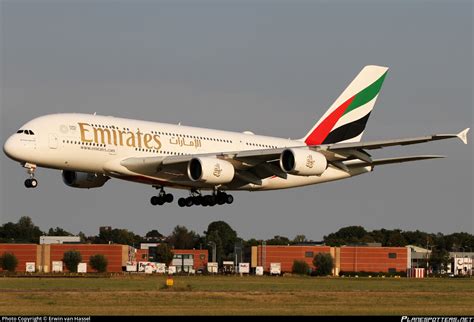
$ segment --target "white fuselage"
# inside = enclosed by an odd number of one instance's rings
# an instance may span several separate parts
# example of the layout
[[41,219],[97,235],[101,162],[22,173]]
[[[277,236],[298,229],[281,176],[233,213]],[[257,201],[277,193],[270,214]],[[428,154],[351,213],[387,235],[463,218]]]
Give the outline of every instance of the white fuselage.
[[[4,151],[9,157],[20,162],[34,164],[40,167],[104,174],[122,179],[155,185],[169,185],[165,182],[155,182],[154,178],[136,174],[120,165],[120,161],[132,157],[160,157],[255,150],[301,146],[305,144],[302,141],[255,135],[251,133],[240,133],[128,119],[106,116],[83,114],[54,114],[36,118],[22,126],[20,130],[27,130],[32,132],[13,134],[5,144]],[[321,176],[300,176],[288,175],[287,179],[276,177],[264,179],[261,185],[250,184],[237,188],[241,190],[269,190],[296,187],[341,179],[371,171],[370,167],[355,168],[349,173],[333,167],[329,167]],[[177,188],[190,188],[185,186],[168,184]]]

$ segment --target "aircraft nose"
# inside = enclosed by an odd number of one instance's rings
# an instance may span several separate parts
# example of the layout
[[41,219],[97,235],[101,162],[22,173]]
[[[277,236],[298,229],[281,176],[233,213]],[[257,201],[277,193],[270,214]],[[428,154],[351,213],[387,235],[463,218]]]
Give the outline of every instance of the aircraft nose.
[[15,143],[15,138],[12,136],[10,136],[5,143],[3,147],[3,150],[6,155],[10,158],[15,159],[14,154],[16,144]]

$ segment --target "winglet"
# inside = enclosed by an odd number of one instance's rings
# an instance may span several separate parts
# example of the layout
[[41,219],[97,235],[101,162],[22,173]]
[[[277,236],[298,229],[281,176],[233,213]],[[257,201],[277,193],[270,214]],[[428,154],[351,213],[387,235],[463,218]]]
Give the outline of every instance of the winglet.
[[465,129],[459,133],[458,132],[457,136],[464,144],[467,144],[467,133],[469,132],[470,128],[467,128]]

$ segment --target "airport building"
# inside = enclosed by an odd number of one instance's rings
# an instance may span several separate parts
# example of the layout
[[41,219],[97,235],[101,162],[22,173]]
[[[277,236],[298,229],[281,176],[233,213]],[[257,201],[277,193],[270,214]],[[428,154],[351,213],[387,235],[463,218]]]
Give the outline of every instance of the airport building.
[[90,267],[89,258],[94,255],[101,254],[105,256],[108,262],[107,272],[121,272],[126,263],[131,259],[134,254],[132,247],[126,245],[112,244],[67,244],[56,243],[52,244],[0,244],[0,254],[7,253],[12,253],[18,258],[17,272],[26,272],[29,266],[29,271],[38,272],[58,272],[67,271],[62,262],[63,257],[65,252],[75,250],[81,254],[83,263],[85,263],[84,271],[89,272],[95,271]]
[[[232,272],[238,272],[241,265],[247,266],[252,274],[257,272],[282,274],[291,272],[294,261],[305,261],[310,268],[314,269],[313,260],[318,253],[326,253],[332,256],[334,265],[333,276],[363,272],[396,274],[401,276],[422,277],[426,275],[426,261],[429,257],[431,251],[416,246],[396,247],[382,247],[376,244],[334,247],[322,245],[305,245],[265,245],[253,246],[248,250],[244,250],[245,255],[235,256],[235,262],[226,262],[233,264]],[[0,244],[0,255],[7,253],[13,253],[18,261],[16,272],[63,272],[68,271],[62,261],[65,252],[72,250],[80,252],[82,259],[81,267],[78,272],[94,272],[89,262],[90,257],[97,254],[103,254],[108,260],[107,272],[117,273],[125,271],[134,272],[144,272],[145,266],[153,266],[153,272],[166,272],[157,270],[156,250],[159,243],[143,243],[139,250],[127,245],[113,244],[80,244],[68,239],[52,238],[43,240],[41,244]],[[209,268],[208,264],[217,265],[209,262],[209,253],[207,249],[195,249],[181,250],[172,250],[174,256],[170,265],[176,273],[206,272]],[[457,275],[472,275],[474,252],[452,252],[449,264],[442,273]],[[219,266],[213,266],[216,273]]]
[[[115,273],[121,272],[132,263],[136,265],[140,262],[154,262],[154,257],[156,253],[156,245],[149,245],[144,249],[136,249],[128,245],[112,244],[96,244],[62,243],[57,237],[52,243],[34,244],[0,244],[0,256],[4,253],[12,253],[18,259],[17,272],[42,272],[46,273],[55,272],[66,272],[67,270],[62,260],[65,252],[76,250],[82,255],[82,267],[78,272],[94,272],[89,262],[90,257],[97,254],[101,254],[105,256],[108,262],[107,271]],[[203,271],[206,269],[208,260],[208,250],[192,250],[172,250],[174,257],[171,264],[176,267],[176,272],[190,272],[199,270]]]
[[407,268],[410,268],[410,250],[405,247],[358,246],[349,246],[335,247],[316,245],[303,245],[299,246],[293,245],[284,246],[264,245],[252,247],[251,258],[251,267],[262,266],[265,272],[269,272],[271,267],[271,263],[280,263],[281,273],[291,272],[294,261],[304,260],[310,267],[314,267],[313,260],[317,253],[326,253],[331,254],[334,264],[333,275],[337,276],[342,272],[375,272],[398,273],[406,273]]

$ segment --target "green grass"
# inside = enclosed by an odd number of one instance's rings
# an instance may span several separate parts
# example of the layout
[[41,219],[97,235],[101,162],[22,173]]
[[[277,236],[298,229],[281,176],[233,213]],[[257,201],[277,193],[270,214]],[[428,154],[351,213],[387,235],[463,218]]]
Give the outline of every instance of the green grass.
[[219,276],[180,276],[174,278],[174,286],[168,289],[164,287],[166,277],[156,276],[135,275],[131,276],[104,278],[0,278],[0,315],[77,314],[91,315],[102,314],[112,315],[117,314],[137,315],[188,314],[198,315],[221,314],[253,315],[264,314],[315,314],[319,315],[330,314],[356,315],[361,314],[429,315],[474,315],[474,279],[439,279],[433,278],[421,280],[400,278],[346,278]]

